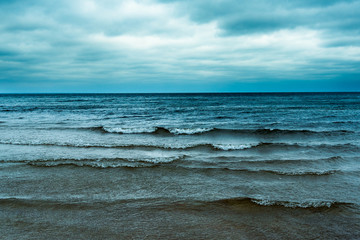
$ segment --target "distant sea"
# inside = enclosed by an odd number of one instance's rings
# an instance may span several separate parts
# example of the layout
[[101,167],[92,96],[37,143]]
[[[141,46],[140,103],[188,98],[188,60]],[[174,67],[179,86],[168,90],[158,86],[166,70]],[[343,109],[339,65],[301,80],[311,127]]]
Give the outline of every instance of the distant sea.
[[360,93],[220,93],[214,94],[28,94],[0,95],[0,230],[2,239],[336,239],[360,239]]

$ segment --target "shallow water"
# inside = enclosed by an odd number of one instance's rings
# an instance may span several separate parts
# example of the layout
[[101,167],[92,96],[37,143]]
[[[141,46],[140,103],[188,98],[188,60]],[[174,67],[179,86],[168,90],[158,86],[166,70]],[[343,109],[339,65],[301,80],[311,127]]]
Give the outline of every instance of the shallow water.
[[271,239],[286,238],[297,239],[332,238],[353,239],[360,238],[359,210],[360,198],[360,130],[360,94],[347,93],[295,94],[118,94],[0,95],[0,179],[1,231],[6,239],[76,238],[85,239],[118,238],[151,239],[157,238],[212,239]]

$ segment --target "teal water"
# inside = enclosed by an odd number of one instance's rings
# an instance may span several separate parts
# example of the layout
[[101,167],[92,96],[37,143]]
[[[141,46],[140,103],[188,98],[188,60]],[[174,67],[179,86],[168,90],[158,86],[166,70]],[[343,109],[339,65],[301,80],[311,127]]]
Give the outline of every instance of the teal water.
[[198,238],[211,239],[227,238],[236,239],[273,239],[284,238],[299,239],[330,238],[355,239],[360,237],[359,213],[360,195],[360,130],[360,93],[274,93],[270,94],[88,94],[0,95],[0,179],[1,231],[7,239],[89,238],[138,239],[170,238],[181,239]]

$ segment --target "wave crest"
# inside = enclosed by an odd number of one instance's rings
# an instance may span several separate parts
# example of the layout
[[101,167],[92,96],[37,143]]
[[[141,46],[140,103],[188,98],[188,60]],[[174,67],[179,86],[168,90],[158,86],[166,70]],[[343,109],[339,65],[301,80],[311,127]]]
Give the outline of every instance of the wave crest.
[[99,131],[105,133],[130,134],[157,134],[180,135],[190,135],[213,134],[221,134],[260,135],[266,136],[273,135],[271,136],[288,135],[324,135],[352,133],[354,132],[345,130],[327,131],[302,130],[282,129],[270,129],[266,128],[260,129],[234,129],[212,128],[194,127],[196,128],[176,128],[154,127],[139,127],[133,128],[113,127],[97,126],[99,127],[82,128],[85,129],[89,129],[95,131]]
[[323,200],[315,200],[293,201],[286,201],[266,199],[249,198],[245,197],[246,198],[237,198],[223,199],[212,202],[216,204],[227,205],[254,205],[266,207],[275,206],[275,207],[298,208],[307,209],[320,208],[334,208],[346,205],[353,205],[350,203],[333,201]]
[[322,150],[330,151],[341,150],[352,151],[354,152],[359,150],[359,146],[350,143],[344,144],[338,144],[332,145],[328,144],[310,145],[295,143],[267,142],[254,143],[244,144],[230,144],[204,143],[200,143],[177,145],[170,145],[133,144],[113,145],[115,144],[102,144],[66,143],[68,142],[61,143],[33,142],[11,141],[6,140],[4,141],[0,141],[0,144],[20,145],[27,146],[51,146],[58,147],[81,148],[107,148],[130,149],[151,149],[174,150],[197,150],[220,151],[229,151],[252,150],[263,150],[267,151],[280,150],[278,151],[287,150],[307,149]]

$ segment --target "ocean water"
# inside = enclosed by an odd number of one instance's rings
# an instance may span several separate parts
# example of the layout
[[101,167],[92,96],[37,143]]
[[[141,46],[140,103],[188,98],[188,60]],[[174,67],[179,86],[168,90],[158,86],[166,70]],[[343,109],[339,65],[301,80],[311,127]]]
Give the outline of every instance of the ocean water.
[[246,239],[360,239],[360,93],[251,93],[245,94],[82,94],[0,95],[0,232],[3,239]]

